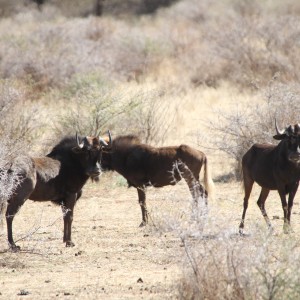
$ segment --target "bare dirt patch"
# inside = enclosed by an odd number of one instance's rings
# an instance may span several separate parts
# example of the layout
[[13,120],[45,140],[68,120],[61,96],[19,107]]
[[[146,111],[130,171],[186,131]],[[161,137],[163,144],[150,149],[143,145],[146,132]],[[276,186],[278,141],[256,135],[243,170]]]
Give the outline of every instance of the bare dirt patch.
[[[178,298],[178,283],[182,275],[184,256],[184,248],[179,237],[171,231],[163,231],[156,228],[159,222],[175,209],[186,206],[190,196],[187,187],[182,182],[175,186],[158,189],[150,189],[148,193],[148,205],[152,216],[153,224],[144,228],[139,228],[141,214],[135,189],[126,187],[118,175],[104,175],[100,184],[89,183],[84,189],[83,197],[76,206],[73,227],[73,240],[77,246],[73,248],[65,248],[62,239],[63,226],[60,208],[47,202],[43,203],[26,202],[16,217],[14,225],[15,237],[22,249],[20,253],[7,252],[6,229],[0,235],[0,299],[15,299],[19,297],[27,297],[31,299],[69,298],[96,299],[163,299]],[[221,183],[217,184],[216,198],[211,204],[210,214],[214,214],[216,222],[231,229],[233,233],[237,233],[242,210],[242,192],[239,183]],[[273,192],[267,202],[267,208],[276,232],[281,234],[283,221],[279,197]],[[255,189],[250,203],[246,221],[246,229],[251,230],[251,224],[260,224],[264,227],[264,221],[255,203],[259,191]],[[299,228],[299,208],[297,198],[292,219],[294,229]],[[212,233],[217,234],[217,226]]]
[[73,248],[65,248],[62,239],[62,230],[63,226],[60,208],[49,203],[35,203],[28,200],[15,218],[14,229],[16,240],[23,239],[16,243],[21,246],[22,251],[18,253],[7,252],[6,229],[1,233],[0,276],[0,291],[3,298],[17,298],[20,293],[28,291],[30,299],[48,299],[56,297],[120,299],[148,297],[159,298],[171,297],[174,293],[174,285],[180,273],[177,264],[180,259],[177,255],[180,250],[180,240],[168,233],[163,235],[155,233],[151,228],[138,228],[141,218],[136,191],[125,187],[119,187],[109,188],[106,181],[106,185],[88,184],[84,190],[84,194],[76,206],[73,224],[73,240],[77,246]]

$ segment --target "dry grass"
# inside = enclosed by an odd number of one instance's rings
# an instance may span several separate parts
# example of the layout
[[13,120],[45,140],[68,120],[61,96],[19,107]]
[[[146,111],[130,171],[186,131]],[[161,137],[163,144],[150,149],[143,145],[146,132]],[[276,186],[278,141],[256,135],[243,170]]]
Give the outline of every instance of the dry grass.
[[[126,181],[117,175],[104,175],[99,186],[89,184],[75,210],[74,227],[74,240],[78,245],[72,249],[64,249],[62,241],[60,209],[49,204],[26,203],[16,218],[14,230],[24,251],[18,254],[7,252],[5,232],[1,236],[0,272],[1,281],[0,292],[4,298],[16,298],[23,290],[28,291],[31,299],[49,299],[55,297],[122,299],[154,298],[213,299],[279,299],[283,297],[297,298],[299,239],[300,228],[297,216],[300,212],[296,197],[292,220],[295,232],[289,236],[282,235],[282,213],[279,197],[274,193],[268,198],[267,208],[275,226],[275,233],[268,236],[263,219],[254,201],[247,211],[246,228],[251,234],[243,239],[236,235],[242,211],[242,196],[240,185],[232,179],[236,163],[249,144],[258,141],[269,141],[273,133],[275,115],[282,127],[299,121],[299,5],[298,1],[211,1],[183,0],[158,10],[153,14],[141,16],[137,7],[142,1],[123,1],[116,11],[111,0],[102,18],[82,17],[85,9],[90,10],[92,1],[86,0],[68,10],[68,1],[52,1],[39,10],[32,4],[25,6],[15,1],[1,2],[0,39],[0,65],[1,89],[0,128],[1,138],[0,167],[7,163],[7,155],[23,151],[44,154],[62,134],[78,132],[83,135],[102,134],[109,128],[113,134],[136,133],[144,140],[155,145],[176,145],[184,143],[198,148],[206,153],[216,181],[217,191],[215,200],[209,204],[209,215],[205,218],[191,206],[189,192],[184,184],[161,189],[150,189],[148,194],[152,225],[144,229],[137,228],[141,217],[135,189],[126,189]],[[9,181],[2,177],[0,191],[10,191]],[[258,197],[258,189],[251,198]],[[143,283],[136,282],[141,276]]]

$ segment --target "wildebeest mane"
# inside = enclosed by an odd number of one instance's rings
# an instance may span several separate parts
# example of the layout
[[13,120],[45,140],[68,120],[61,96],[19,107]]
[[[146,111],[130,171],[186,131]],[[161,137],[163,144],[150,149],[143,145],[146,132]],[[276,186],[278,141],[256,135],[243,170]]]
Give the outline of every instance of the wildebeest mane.
[[113,141],[113,147],[124,146],[129,146],[141,143],[141,142],[138,136],[134,135],[123,135],[125,136],[120,136],[116,137]]
[[75,136],[66,136],[55,146],[53,148],[49,154],[47,154],[47,157],[50,157],[54,159],[58,159],[64,154],[68,154],[73,148],[77,146],[77,142]]

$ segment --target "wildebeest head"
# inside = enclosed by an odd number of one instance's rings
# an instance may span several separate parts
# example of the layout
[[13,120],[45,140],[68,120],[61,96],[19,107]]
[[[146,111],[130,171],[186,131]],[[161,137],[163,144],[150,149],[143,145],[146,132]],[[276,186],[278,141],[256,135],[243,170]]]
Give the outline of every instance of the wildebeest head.
[[99,176],[101,172],[101,168],[100,163],[103,149],[110,146],[110,144],[106,142],[104,138],[98,137],[91,137],[87,136],[81,139],[76,132],[76,137],[77,145],[72,150],[79,158],[80,163],[84,170],[87,176],[91,177],[91,179],[97,181],[99,180]]
[[275,119],[275,125],[277,134],[272,137],[275,139],[284,141],[287,148],[288,156],[289,161],[297,163],[300,163],[300,124],[290,125],[283,130],[279,130]]
[[105,140],[108,144],[108,145],[103,152],[103,154],[101,162],[102,169],[107,171],[110,170],[114,170],[114,162],[118,162],[117,164],[119,165],[119,161],[122,160],[122,157],[126,157],[132,150],[134,146],[141,143],[140,139],[135,135],[131,135],[118,136],[112,140],[110,133],[109,131],[108,133],[108,137],[105,138]]

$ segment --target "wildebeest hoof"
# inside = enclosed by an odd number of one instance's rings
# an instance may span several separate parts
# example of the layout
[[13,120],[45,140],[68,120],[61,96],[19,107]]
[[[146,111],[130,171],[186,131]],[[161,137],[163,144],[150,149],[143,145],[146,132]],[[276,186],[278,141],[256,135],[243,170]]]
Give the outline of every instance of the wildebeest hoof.
[[73,247],[76,245],[71,241],[67,241],[66,243],[66,247]]
[[283,231],[285,234],[289,234],[294,232],[290,225],[284,225],[283,227]]
[[19,252],[21,248],[19,248],[21,247],[14,244],[9,246],[11,247],[10,248],[12,252]]
[[147,225],[148,224],[144,221],[142,221],[140,225],[139,226],[139,227],[143,227]]

